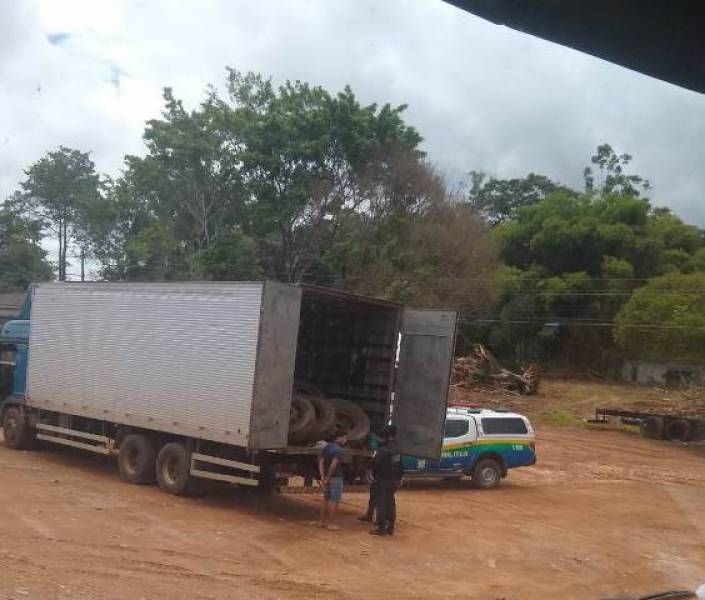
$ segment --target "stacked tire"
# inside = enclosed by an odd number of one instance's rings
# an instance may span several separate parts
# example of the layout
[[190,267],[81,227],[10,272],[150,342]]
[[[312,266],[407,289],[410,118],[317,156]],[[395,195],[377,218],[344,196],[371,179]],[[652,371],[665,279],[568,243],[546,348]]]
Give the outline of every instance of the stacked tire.
[[338,430],[346,432],[349,442],[353,444],[364,441],[369,433],[370,427],[369,419],[363,410],[348,400],[337,398],[327,398],[318,394],[304,393],[298,392],[293,396],[290,416],[289,437],[289,445],[308,445],[327,439]]

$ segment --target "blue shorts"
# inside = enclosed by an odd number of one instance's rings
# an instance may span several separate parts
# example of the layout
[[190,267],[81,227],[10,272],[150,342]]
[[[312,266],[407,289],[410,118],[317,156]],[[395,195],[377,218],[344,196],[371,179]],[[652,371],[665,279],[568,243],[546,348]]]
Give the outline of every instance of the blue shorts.
[[332,502],[338,503],[341,501],[343,488],[343,477],[334,477],[329,480],[325,487],[324,494],[326,499]]

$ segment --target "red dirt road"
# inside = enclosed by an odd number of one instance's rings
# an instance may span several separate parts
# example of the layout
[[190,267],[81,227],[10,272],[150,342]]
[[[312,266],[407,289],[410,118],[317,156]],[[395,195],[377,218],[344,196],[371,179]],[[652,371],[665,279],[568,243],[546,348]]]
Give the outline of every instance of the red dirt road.
[[194,598],[304,599],[472,598],[482,600],[605,599],[678,588],[694,588],[705,581],[705,454],[700,450],[647,440],[622,432],[540,428],[537,466],[513,471],[496,491],[478,492],[461,483],[416,481],[400,492],[398,535],[389,539],[373,538],[356,518],[367,498],[357,493],[344,497],[339,532],[320,531],[310,524],[316,517],[317,498],[305,496],[262,497],[229,489],[201,498],[173,498],[152,487],[134,487],[119,481],[112,462],[61,449],[30,453],[0,449],[0,599]]

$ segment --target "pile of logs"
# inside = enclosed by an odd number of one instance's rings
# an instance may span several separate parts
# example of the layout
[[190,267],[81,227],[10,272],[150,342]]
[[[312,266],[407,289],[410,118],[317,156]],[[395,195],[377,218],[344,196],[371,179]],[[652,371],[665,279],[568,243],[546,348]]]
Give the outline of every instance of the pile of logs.
[[536,394],[538,390],[541,376],[538,365],[532,364],[521,374],[514,373],[502,367],[491,353],[482,344],[476,344],[469,355],[455,358],[452,374],[452,384],[470,389],[478,384],[483,384],[523,395],[529,395]]

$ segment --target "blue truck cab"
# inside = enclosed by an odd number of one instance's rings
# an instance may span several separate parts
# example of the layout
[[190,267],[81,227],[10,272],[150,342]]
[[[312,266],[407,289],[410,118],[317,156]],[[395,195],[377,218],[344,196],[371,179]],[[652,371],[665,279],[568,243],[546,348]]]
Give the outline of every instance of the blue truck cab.
[[24,397],[26,388],[27,361],[28,357],[29,320],[13,320],[5,323],[0,331],[0,389],[2,393],[0,397],[0,402],[8,395]]
[[451,478],[471,476],[475,487],[486,489],[495,488],[511,468],[534,465],[536,461],[535,434],[532,425],[525,416],[510,412],[485,409],[449,408],[447,412],[441,459],[431,460],[408,456],[402,457],[406,477],[428,477]]
[[15,319],[6,322],[0,329],[0,417],[2,416],[3,408],[6,399],[11,398],[16,402],[22,402],[25,396],[26,388],[30,323],[30,315],[32,299],[32,287],[30,286],[18,313]]

